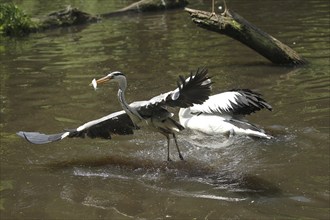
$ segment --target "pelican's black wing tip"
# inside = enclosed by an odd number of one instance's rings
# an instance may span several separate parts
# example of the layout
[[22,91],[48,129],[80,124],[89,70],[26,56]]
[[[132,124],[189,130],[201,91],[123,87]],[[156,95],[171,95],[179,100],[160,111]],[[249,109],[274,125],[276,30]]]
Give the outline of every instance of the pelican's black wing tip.
[[199,67],[195,70],[190,72],[190,76],[185,79],[181,76],[179,76],[178,86],[179,88],[179,93],[178,98],[174,100],[176,102],[169,104],[171,106],[185,108],[192,106],[194,104],[200,104],[204,102],[204,101],[208,99],[211,93],[211,88],[212,82],[209,76],[208,75],[208,69],[205,67]]

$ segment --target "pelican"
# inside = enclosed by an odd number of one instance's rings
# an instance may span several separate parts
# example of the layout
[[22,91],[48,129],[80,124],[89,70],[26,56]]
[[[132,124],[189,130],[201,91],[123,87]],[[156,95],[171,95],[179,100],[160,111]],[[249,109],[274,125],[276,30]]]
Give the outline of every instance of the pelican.
[[268,135],[261,129],[245,120],[244,116],[255,112],[265,108],[271,111],[272,107],[261,97],[261,94],[254,92],[248,89],[235,89],[229,91],[210,96],[208,100],[201,104],[194,104],[193,106],[186,108],[180,108],[179,113],[179,120],[182,125],[187,128],[211,135],[220,134],[224,134],[229,136],[238,135],[245,135],[255,137],[270,139],[273,136]]
[[75,129],[65,130],[64,132],[50,135],[37,132],[27,132],[21,131],[16,134],[35,144],[43,144],[61,140],[67,137],[86,137],[94,138],[98,137],[106,139],[111,139],[111,134],[124,135],[133,134],[133,131],[138,129],[142,126],[148,126],[164,135],[167,140],[167,160],[170,161],[169,149],[170,145],[170,136],[173,136],[180,160],[184,160],[179,148],[175,133],[178,133],[185,128],[172,118],[173,114],[167,110],[167,107],[175,107],[186,108],[195,104],[202,104],[209,96],[211,92],[211,83],[208,76],[208,70],[205,68],[198,68],[195,74],[191,73],[187,79],[179,75],[178,87],[174,90],[154,97],[147,101],[139,101],[128,104],[125,97],[125,91],[127,87],[127,82],[126,77],[123,73],[118,71],[110,72],[104,77],[97,80],[93,79],[92,83],[95,88],[98,84],[102,84],[110,81],[114,81],[118,83],[119,87],[117,95],[121,106],[124,110],[116,112],[95,120],[86,123]]

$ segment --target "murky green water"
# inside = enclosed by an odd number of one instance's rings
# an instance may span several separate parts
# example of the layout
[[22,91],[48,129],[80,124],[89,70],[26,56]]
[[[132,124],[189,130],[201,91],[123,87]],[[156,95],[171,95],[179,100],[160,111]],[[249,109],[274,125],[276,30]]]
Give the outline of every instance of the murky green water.
[[[0,53],[1,65],[1,151],[1,188],[0,207],[1,219],[259,219],[329,219],[329,119],[330,53],[329,2],[320,0],[308,1],[245,1],[234,0],[226,2],[230,7],[251,22],[293,48],[311,63],[307,66],[296,68],[274,66],[256,53],[227,37],[205,31],[195,26],[182,10],[111,18],[96,24],[50,31],[18,39],[1,39]],[[93,78],[102,76],[106,70],[122,70],[128,77],[129,88],[126,94],[128,101],[143,100],[175,88],[178,74],[187,74],[199,66],[207,66],[214,82],[214,93],[233,88],[249,88],[264,94],[265,99],[274,107],[273,112],[261,112],[248,118],[250,121],[261,126],[276,137],[273,141],[239,138],[228,141],[221,137],[205,136],[184,130],[178,137],[186,162],[178,161],[175,149],[172,149],[174,162],[166,164],[166,141],[162,135],[144,130],[136,132],[133,136],[117,137],[110,141],[91,139],[70,139],[47,145],[31,145],[14,134],[20,130],[55,133],[121,109],[116,97],[117,85],[103,87],[95,92],[88,85]],[[132,1],[54,1],[43,4],[32,1],[15,1],[29,13],[43,15],[43,10],[52,11],[69,4],[95,14],[115,10],[126,5]],[[191,8],[210,9],[210,1],[198,1],[191,4]]]

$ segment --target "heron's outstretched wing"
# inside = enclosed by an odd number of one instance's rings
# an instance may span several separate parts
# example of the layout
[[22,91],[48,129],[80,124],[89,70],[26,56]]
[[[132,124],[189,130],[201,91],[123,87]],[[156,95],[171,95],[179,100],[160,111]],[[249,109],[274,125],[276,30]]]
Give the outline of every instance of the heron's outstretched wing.
[[111,134],[124,135],[133,134],[133,130],[138,128],[134,126],[133,122],[131,120],[127,114],[123,111],[119,111],[95,120],[86,123],[82,125],[75,129],[71,129],[61,133],[48,135],[37,132],[27,132],[21,131],[17,133],[20,136],[30,142],[36,144],[43,144],[61,140],[67,137],[83,137],[98,138],[96,137],[107,139],[111,139]]
[[207,68],[203,67],[204,68],[198,68],[195,73],[191,72],[191,76],[186,79],[181,76],[179,77],[178,86],[175,90],[154,97],[148,101],[140,102],[140,106],[138,108],[139,113],[143,114],[145,112],[153,111],[157,109],[165,106],[185,108],[193,105],[194,104],[200,104],[207,100],[211,93],[211,81],[209,76],[208,78],[208,72]]
[[[58,141],[64,138],[68,135],[65,134],[69,132],[64,132],[56,134],[45,134],[37,132],[31,132],[19,131],[21,132],[17,132],[17,135],[25,139],[29,142],[35,144],[44,144],[53,142]],[[63,135],[63,138],[62,137]]]
[[252,91],[248,89],[235,89],[230,91],[217,94],[212,96],[201,105],[195,105],[190,108],[191,112],[196,114],[200,113],[217,114],[246,115],[250,114],[265,108],[269,110],[272,110],[272,108],[261,96],[261,94]]

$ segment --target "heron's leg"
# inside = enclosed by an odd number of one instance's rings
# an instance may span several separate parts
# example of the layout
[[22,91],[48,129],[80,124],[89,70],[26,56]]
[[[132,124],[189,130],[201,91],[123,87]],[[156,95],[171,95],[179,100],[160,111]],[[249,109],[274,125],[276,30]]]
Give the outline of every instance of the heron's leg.
[[227,131],[224,133],[224,135],[228,140],[235,136],[235,132],[234,129],[231,129]]
[[158,127],[158,131],[163,135],[166,137],[167,141],[167,161],[172,161],[170,158],[170,152],[169,154],[170,150],[169,152],[170,143],[170,139],[169,135],[170,133],[164,129],[160,127]]
[[229,132],[229,136],[228,139],[233,137],[235,134],[234,128],[233,130],[232,128]]
[[170,157],[170,152],[169,154],[170,150],[169,152],[170,148],[169,150],[170,144],[170,139],[168,134],[163,134],[166,136],[167,140],[167,161],[172,161]]
[[183,156],[182,155],[178,146],[178,145],[175,133],[172,133],[174,141],[175,141],[176,146],[179,156],[180,159],[183,160],[184,160]]

